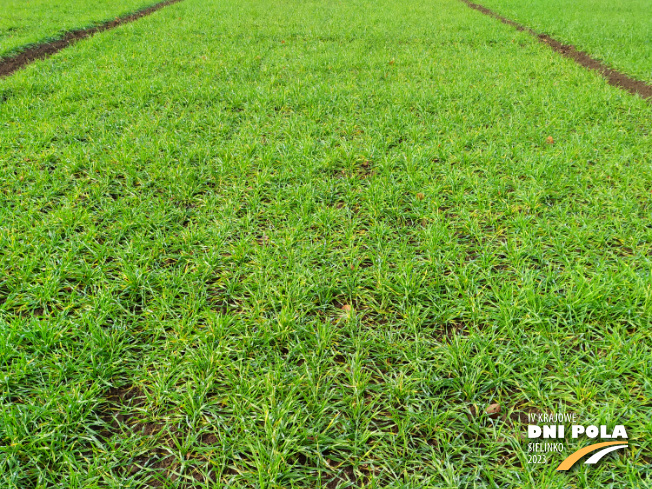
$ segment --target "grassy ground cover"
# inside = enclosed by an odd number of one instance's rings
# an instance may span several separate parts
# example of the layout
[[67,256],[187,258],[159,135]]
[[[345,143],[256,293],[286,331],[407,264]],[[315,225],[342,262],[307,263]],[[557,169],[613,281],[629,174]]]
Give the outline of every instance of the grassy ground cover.
[[559,0],[532,0],[525,2],[517,0],[487,0],[480,3],[512,19],[522,23],[540,32],[549,34],[559,40],[577,47],[604,61],[611,66],[630,74],[643,81],[652,82],[652,8],[648,0],[625,0],[614,2],[603,0],[581,0],[570,2]]
[[[650,486],[650,316],[651,228],[650,105],[613,87],[524,35],[455,1],[351,2],[186,0],[139,21],[96,36],[0,82],[0,487],[232,487],[577,488]],[[573,411],[585,422],[621,422],[628,427],[632,449],[596,467],[580,466],[571,474],[555,473],[561,454],[538,466],[527,463],[521,416],[530,411]],[[496,420],[483,413],[494,402],[503,407]]]
[[156,3],[156,0],[98,0],[90,2],[83,0],[68,0],[57,2],[49,0],[0,0],[0,59],[14,54],[29,45],[61,37],[67,31],[93,26],[116,17],[127,14]]

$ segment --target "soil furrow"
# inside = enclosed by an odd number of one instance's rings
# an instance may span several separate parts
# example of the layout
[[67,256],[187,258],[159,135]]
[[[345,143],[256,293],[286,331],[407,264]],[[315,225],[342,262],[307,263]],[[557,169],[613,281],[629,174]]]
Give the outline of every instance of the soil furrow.
[[623,89],[632,94],[638,95],[646,99],[652,99],[652,86],[642,81],[633,78],[626,74],[612,68],[600,61],[592,57],[588,53],[578,50],[575,46],[563,44],[546,34],[538,33],[532,29],[517,22],[507,18],[481,5],[472,2],[468,0],[460,0],[472,8],[484,14],[495,18],[506,24],[514,27],[520,31],[526,32],[534,36],[541,42],[549,46],[555,51],[584,67],[599,73],[605,78],[610,85]]
[[166,0],[164,1],[122,17],[117,18],[89,28],[73,30],[66,33],[63,38],[56,40],[35,45],[28,48],[11,57],[0,61],[0,78],[8,76],[29,64],[37,60],[46,58],[53,55],[78,41],[89,37],[97,33],[112,29],[124,24],[129,23],[151,14],[169,5],[179,2],[183,0]]

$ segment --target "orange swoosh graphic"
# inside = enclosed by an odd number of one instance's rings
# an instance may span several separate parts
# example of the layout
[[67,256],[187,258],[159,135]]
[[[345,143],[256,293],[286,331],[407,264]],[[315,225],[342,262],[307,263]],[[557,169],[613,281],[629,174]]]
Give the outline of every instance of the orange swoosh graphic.
[[627,443],[622,441],[618,441],[614,442],[607,442],[590,445],[579,450],[575,452],[569,456],[557,467],[556,471],[564,471],[568,470],[581,458],[585,455],[589,453],[604,447],[616,445],[627,445]]

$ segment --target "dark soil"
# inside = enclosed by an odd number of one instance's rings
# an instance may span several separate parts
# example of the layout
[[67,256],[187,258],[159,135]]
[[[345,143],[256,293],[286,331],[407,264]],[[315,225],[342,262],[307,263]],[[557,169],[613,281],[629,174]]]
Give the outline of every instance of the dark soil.
[[504,17],[497,13],[481,5],[472,2],[468,0],[461,0],[471,8],[475,9],[486,15],[493,17],[504,23],[514,27],[519,31],[526,32],[534,36],[541,42],[549,46],[555,51],[584,67],[599,73],[605,78],[610,85],[623,89],[632,94],[636,94],[646,99],[652,99],[652,86],[631,77],[606,65],[602,62],[592,57],[587,53],[579,50],[574,46],[564,44],[554,39],[546,34],[541,34],[536,32],[530,28]]
[[139,19],[172,4],[179,2],[183,0],[166,0],[123,17],[108,21],[97,26],[84,29],[74,30],[66,33],[62,39],[52,41],[32,46],[12,57],[0,61],[0,78],[10,75],[16,71],[37,60],[46,58],[58,52],[80,40],[91,36],[97,33],[112,29],[119,26]]

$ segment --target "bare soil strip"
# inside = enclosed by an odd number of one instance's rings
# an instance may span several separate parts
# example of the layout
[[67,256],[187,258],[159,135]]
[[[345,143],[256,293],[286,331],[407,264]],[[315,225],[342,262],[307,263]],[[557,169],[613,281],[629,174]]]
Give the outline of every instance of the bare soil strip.
[[132,22],[151,14],[169,5],[179,2],[183,0],[166,0],[128,15],[108,21],[94,27],[70,31],[66,33],[62,39],[52,41],[35,45],[28,48],[14,56],[0,61],[0,78],[8,76],[27,65],[37,60],[46,58],[56,53],[73,44],[79,40],[87,38],[97,33],[112,29],[124,24]]
[[605,78],[610,85],[623,89],[632,94],[638,95],[646,99],[652,99],[652,86],[631,77],[606,65],[602,62],[592,57],[587,53],[579,50],[574,45],[567,45],[560,42],[545,34],[541,34],[536,32],[532,29],[510,19],[506,18],[495,12],[481,5],[472,2],[468,0],[460,0],[472,8],[484,14],[495,18],[506,24],[515,27],[517,30],[529,33],[535,37],[541,42],[549,46],[555,51],[584,67],[599,73]]

